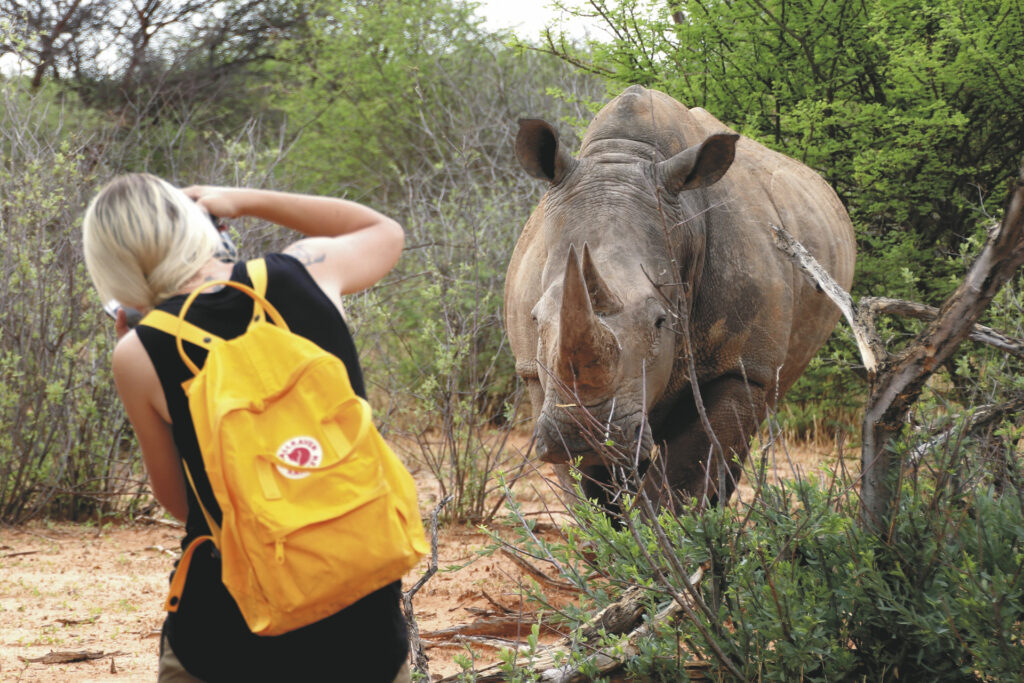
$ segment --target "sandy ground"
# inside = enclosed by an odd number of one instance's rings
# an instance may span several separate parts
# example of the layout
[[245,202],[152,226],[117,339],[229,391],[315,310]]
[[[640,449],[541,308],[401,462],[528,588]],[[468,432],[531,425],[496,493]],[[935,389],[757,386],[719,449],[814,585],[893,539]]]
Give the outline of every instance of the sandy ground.
[[[0,681],[155,681],[163,603],[169,570],[178,551],[181,528],[164,524],[96,525],[42,523],[14,528],[0,527]],[[455,657],[467,656],[472,645],[477,666],[498,661],[499,644],[526,640],[536,609],[524,599],[524,589],[534,582],[522,568],[501,553],[477,559],[477,550],[489,542],[485,534],[476,528],[457,527],[443,529],[439,535],[439,570],[413,599],[417,622],[423,634],[433,680],[461,671]],[[547,466],[514,487],[516,498],[540,520],[544,535],[557,536],[559,519],[550,519],[541,511],[558,506],[557,496],[543,478],[553,474]],[[790,476],[794,467],[808,471],[828,457],[827,448],[802,447],[778,454],[769,476]],[[417,473],[426,515],[437,496],[424,472]],[[68,653],[90,658],[70,663],[51,663],[41,658]],[[576,599],[573,594],[551,588],[546,597],[562,604]],[[404,588],[412,586],[427,567],[426,560],[404,579]],[[467,624],[500,620],[499,628],[466,629]],[[541,642],[554,642],[558,634],[544,633]],[[749,500],[750,488],[742,487],[740,493]],[[454,634],[449,630],[461,628],[464,633]]]

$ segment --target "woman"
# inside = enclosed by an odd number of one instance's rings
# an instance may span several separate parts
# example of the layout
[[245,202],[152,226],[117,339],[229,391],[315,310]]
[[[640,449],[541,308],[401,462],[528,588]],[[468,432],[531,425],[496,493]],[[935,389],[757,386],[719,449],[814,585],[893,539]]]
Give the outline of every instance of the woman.
[[[276,223],[306,235],[279,254],[267,255],[267,299],[281,312],[290,329],[338,356],[345,363],[355,393],[366,396],[354,344],[343,317],[341,295],[365,290],[389,272],[401,254],[405,234],[396,222],[364,206],[345,200],[249,189],[195,186],[180,190],[149,174],[130,174],[111,181],[89,205],[82,228],[86,265],[103,301],[112,299],[143,312],[155,307],[176,315],[188,293],[206,281],[233,279],[251,285],[244,264],[223,260],[220,237],[210,218],[250,216]],[[401,587],[397,581],[321,622],[275,637],[253,636],[220,579],[219,557],[211,544],[203,544],[193,558],[179,608],[164,621],[158,681],[251,681],[256,680],[409,681],[407,635],[399,604]],[[120,339],[113,353],[113,377],[139,442],[154,496],[170,513],[187,524],[182,546],[210,531],[192,490],[185,482],[181,460],[187,461],[203,504],[219,519],[219,510],[205,474],[182,383],[191,376],[169,335],[144,326],[129,330],[121,310],[116,323]],[[226,287],[200,294],[187,315],[190,321],[222,338],[235,337],[246,328],[253,304],[245,293]]]

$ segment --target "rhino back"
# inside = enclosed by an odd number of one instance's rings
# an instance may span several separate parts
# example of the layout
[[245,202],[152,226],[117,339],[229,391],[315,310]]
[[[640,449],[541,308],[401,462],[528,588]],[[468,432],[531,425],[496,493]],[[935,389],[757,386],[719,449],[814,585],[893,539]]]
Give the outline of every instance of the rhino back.
[[[769,225],[782,226],[797,238],[842,287],[849,289],[853,278],[855,251],[854,230],[840,199],[819,174],[803,164],[745,137],[739,140],[733,165],[721,181],[708,189],[709,202],[706,276],[699,287],[694,314],[702,338],[696,345],[704,350],[702,373],[711,376],[739,369],[756,376],[775,394],[781,395],[789,388],[830,333],[841,313],[775,246]],[[706,134],[730,129],[703,109],[695,108],[689,111]]]

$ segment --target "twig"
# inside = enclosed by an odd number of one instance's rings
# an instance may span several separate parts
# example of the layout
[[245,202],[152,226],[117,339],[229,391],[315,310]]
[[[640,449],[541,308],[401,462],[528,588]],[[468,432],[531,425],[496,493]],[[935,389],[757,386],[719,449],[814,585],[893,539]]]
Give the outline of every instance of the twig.
[[171,520],[148,516],[141,515],[134,518],[133,522],[144,524],[161,525],[176,529],[184,528],[184,525],[180,522],[176,520]]
[[505,614],[510,614],[515,612],[510,609],[504,605],[498,602],[485,591],[481,590],[480,592],[483,597],[496,608],[500,611]]
[[[959,430],[961,434],[968,434],[983,428],[1008,415],[1019,413],[1024,410],[1024,398],[1018,398],[1004,404],[987,404],[976,408]],[[958,431],[958,425],[954,425],[929,441],[914,448],[907,457],[907,461],[910,466],[916,467],[927,453],[949,441]]]
[[500,552],[511,560],[524,571],[540,583],[551,588],[570,592],[579,593],[581,589],[573,584],[555,579],[548,576],[539,569],[523,558],[505,548],[501,548]]
[[497,649],[515,649],[521,652],[527,651],[530,647],[522,643],[522,641],[503,638],[481,636],[461,635],[457,635],[450,639],[432,642],[427,645],[428,648],[457,646],[467,643]]
[[409,590],[404,592],[402,598],[403,609],[408,628],[410,645],[410,658],[414,668],[422,674],[426,680],[430,680],[429,665],[420,637],[418,625],[415,618],[412,600],[414,596],[436,572],[438,568],[438,518],[441,511],[453,498],[450,493],[438,503],[431,515],[431,561],[429,567],[420,578]]
[[110,657],[126,655],[128,653],[121,651],[112,652],[96,651],[51,651],[46,655],[36,658],[18,657],[23,662],[30,663],[53,664],[61,664],[95,660]]

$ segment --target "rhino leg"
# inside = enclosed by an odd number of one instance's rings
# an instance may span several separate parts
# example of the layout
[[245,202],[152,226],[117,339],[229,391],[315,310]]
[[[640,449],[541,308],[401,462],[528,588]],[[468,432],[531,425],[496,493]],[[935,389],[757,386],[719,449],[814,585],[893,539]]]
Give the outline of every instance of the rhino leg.
[[667,414],[655,432],[655,442],[661,445],[661,455],[647,473],[645,489],[654,500],[665,503],[669,497],[677,501],[692,498],[703,500],[706,494],[709,503],[713,505],[721,494],[728,498],[734,490],[749,449],[749,442],[765,413],[765,391],[762,385],[734,376],[724,376],[701,385],[700,391],[709,423],[725,455],[726,469],[722,470],[722,458],[712,455],[713,443],[701,421],[692,392],[688,392]]
[[[579,489],[585,499],[594,501],[614,519],[621,513],[621,509],[617,502],[617,495],[624,488],[617,482],[610,468],[598,465],[586,465],[579,468],[580,476]],[[563,502],[568,506],[575,504],[578,500],[576,493],[576,482],[571,473],[571,466],[567,464],[555,464],[554,470],[562,487],[563,493]],[[630,490],[636,489],[628,483],[624,487]]]

